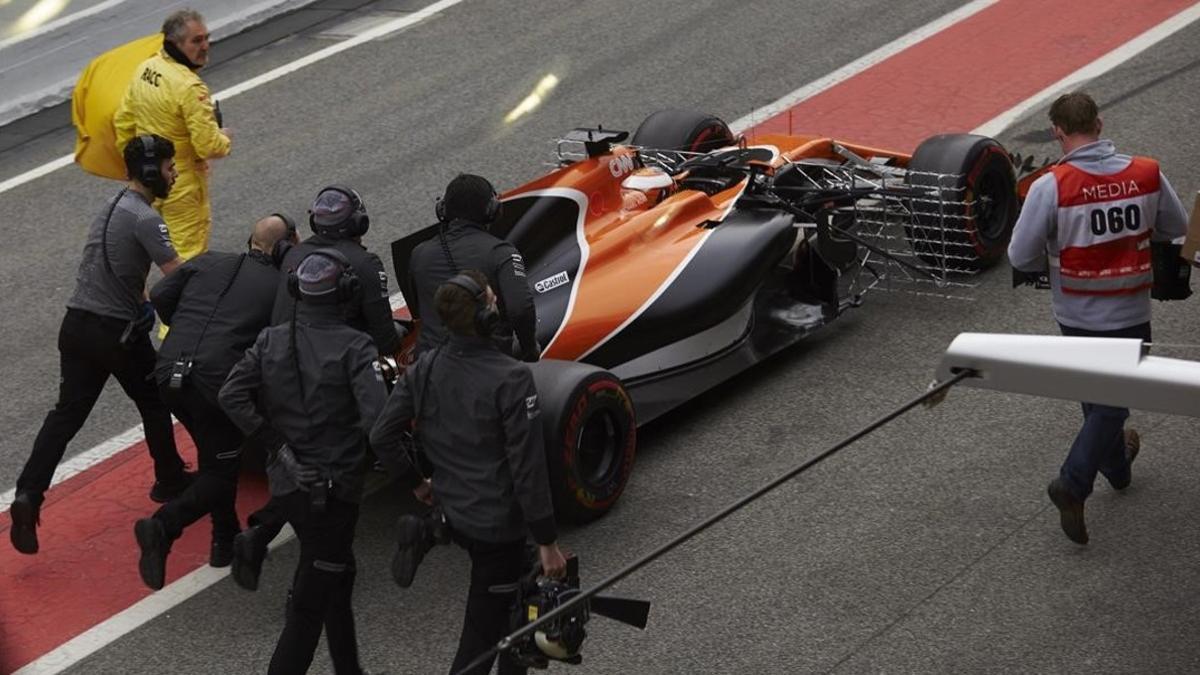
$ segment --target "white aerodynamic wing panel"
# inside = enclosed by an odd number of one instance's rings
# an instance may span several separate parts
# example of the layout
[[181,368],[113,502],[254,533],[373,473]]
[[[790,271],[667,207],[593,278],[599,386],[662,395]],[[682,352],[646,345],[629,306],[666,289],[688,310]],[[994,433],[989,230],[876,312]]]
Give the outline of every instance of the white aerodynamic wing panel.
[[962,333],[949,345],[938,368],[937,379],[942,382],[964,369],[978,371],[979,377],[964,379],[959,385],[1053,398],[1090,402],[1200,418],[1200,362],[1146,355],[1142,340],[1129,339]]

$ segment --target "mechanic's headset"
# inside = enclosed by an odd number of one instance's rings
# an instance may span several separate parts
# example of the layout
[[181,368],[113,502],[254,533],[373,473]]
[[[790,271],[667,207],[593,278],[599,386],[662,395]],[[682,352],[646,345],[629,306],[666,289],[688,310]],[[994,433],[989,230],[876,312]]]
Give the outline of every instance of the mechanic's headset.
[[[483,178],[487,183],[491,193],[489,200],[485,208],[484,220],[483,225],[491,225],[499,216],[501,208],[501,202],[495,189],[490,182]],[[439,222],[443,222],[447,221],[445,209],[445,195],[436,199],[435,206],[435,213]]]
[[134,140],[140,148],[140,160],[136,168],[136,174],[130,177],[153,189],[163,184],[165,179],[161,171],[160,160],[156,152],[154,137],[150,135],[140,135]]
[[[348,303],[356,299],[361,293],[361,284],[350,262],[341,252],[331,248],[321,248],[314,251],[308,255],[320,255],[336,262],[341,269],[336,290],[336,299],[338,303]],[[287,286],[289,294],[296,300],[304,301],[299,284],[299,280],[296,269],[288,270]]]
[[336,226],[319,226],[315,224],[313,210],[308,210],[310,227],[314,233],[335,236],[339,238],[352,238],[361,236],[366,234],[369,228],[370,222],[365,205],[359,193],[352,188],[338,184],[325,186],[319,191],[318,195],[328,191],[335,191],[345,195],[352,203],[352,212],[346,219]]
[[454,285],[466,291],[472,295],[475,307],[474,316],[474,324],[478,335],[484,337],[491,335],[499,319],[498,313],[487,305],[486,291],[478,285],[476,281],[466,274],[459,274],[448,279],[446,283]]
[[270,256],[273,264],[278,268],[282,266],[284,258],[293,245],[293,241],[297,236],[297,226],[293,219],[282,213],[272,213],[271,215],[280,219],[285,225],[285,233],[284,237],[275,242],[270,252]]

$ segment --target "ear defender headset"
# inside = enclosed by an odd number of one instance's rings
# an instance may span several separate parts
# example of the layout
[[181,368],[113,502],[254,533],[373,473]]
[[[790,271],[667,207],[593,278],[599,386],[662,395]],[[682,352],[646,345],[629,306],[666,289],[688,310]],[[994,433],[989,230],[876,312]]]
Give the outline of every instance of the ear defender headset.
[[499,319],[498,313],[487,305],[485,289],[481,288],[474,279],[465,274],[459,274],[449,279],[445,282],[454,285],[466,291],[471,294],[475,304],[474,319],[474,325],[478,335],[484,337],[491,335]]
[[361,236],[366,234],[369,228],[370,222],[365,205],[360,195],[353,189],[337,183],[323,188],[318,192],[318,196],[328,191],[333,191],[343,194],[350,200],[352,207],[352,213],[339,224],[321,226],[316,224],[312,209],[308,210],[310,227],[314,233],[341,238],[352,238]]
[[130,141],[138,144],[139,154],[139,162],[134,166],[126,166],[131,178],[150,188],[156,196],[163,197],[167,191],[167,187],[165,179],[161,172],[160,161],[156,150],[154,137],[149,135],[141,135]]
[[[360,296],[361,290],[361,284],[349,261],[341,252],[331,248],[322,248],[314,251],[308,255],[318,255],[329,259],[337,263],[341,270],[332,301],[339,303],[348,303]],[[302,295],[296,270],[289,270],[287,284],[289,294],[298,301],[322,303],[312,296],[306,298]]]
[[[490,225],[499,217],[502,206],[498,195],[491,183],[482,177],[478,177],[486,183],[491,194],[488,202],[485,207],[483,225]],[[436,199],[435,208],[435,213],[439,222],[447,221],[445,201],[445,195]],[[468,175],[466,174],[460,174],[456,179]]]
[[294,221],[287,215],[280,213],[273,213],[270,215],[280,219],[285,224],[285,235],[274,244],[270,252],[270,257],[273,264],[278,268],[282,266],[284,258],[293,245],[293,241],[297,235],[297,227]]

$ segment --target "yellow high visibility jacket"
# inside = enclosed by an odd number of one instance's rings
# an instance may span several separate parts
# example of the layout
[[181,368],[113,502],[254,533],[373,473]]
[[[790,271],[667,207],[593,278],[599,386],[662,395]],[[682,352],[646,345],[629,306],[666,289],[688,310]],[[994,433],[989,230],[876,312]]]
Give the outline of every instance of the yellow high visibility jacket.
[[161,51],[138,65],[114,117],[116,146],[120,151],[136,135],[151,133],[165,137],[175,144],[175,161],[179,176],[168,197],[156,205],[164,217],[173,244],[181,257],[187,259],[207,250],[211,223],[207,186],[208,159],[226,156],[231,150],[231,140],[218,128],[208,87],[194,71]]
[[134,136],[145,133],[154,133],[169,139],[175,144],[177,169],[181,172],[203,171],[203,160],[228,155],[232,143],[217,125],[209,90],[198,74],[161,51],[139,64],[114,117],[117,149],[121,150]]
[[73,92],[72,101],[72,118],[76,130],[75,161],[86,171],[99,176],[120,180],[126,179],[126,171],[122,156],[117,147],[113,122],[114,114],[120,103],[138,65],[161,49],[163,38],[162,33],[154,33],[122,45],[100,55],[91,61],[80,75]]

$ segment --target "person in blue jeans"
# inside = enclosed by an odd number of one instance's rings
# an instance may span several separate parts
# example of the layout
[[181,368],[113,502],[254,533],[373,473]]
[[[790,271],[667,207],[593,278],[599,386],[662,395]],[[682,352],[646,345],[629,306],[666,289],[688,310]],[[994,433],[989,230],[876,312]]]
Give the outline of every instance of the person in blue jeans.
[[[1151,339],[1150,289],[1153,283],[1150,241],[1167,242],[1186,235],[1187,212],[1154,159],[1117,154],[1113,142],[1101,139],[1102,121],[1092,97],[1076,91],[1059,97],[1048,111],[1053,132],[1065,155],[1031,186],[1014,230],[1008,253],[1012,267],[1022,272],[1046,272],[1051,285],[1053,313],[1065,336]],[[1131,465],[1141,447],[1138,432],[1125,428],[1128,409],[1086,402],[1082,404],[1084,422],[1057,476],[1048,486],[1048,496],[1059,511],[1061,528],[1072,541],[1082,545],[1089,541],[1084,515],[1084,502],[1091,494],[1097,473],[1103,474],[1114,489],[1122,490],[1131,483]]]

